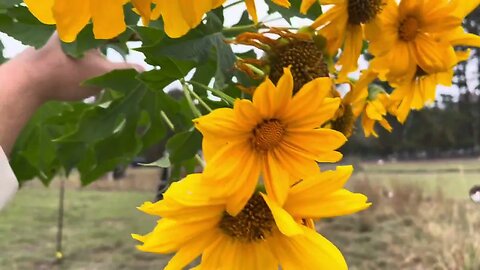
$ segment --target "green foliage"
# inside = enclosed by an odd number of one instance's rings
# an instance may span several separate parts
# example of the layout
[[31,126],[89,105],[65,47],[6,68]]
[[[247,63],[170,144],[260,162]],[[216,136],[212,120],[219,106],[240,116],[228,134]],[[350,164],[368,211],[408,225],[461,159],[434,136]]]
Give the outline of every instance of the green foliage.
[[[164,144],[167,154],[158,162],[162,166],[172,165],[172,179],[179,179],[184,172],[192,172],[199,165],[196,155],[201,148],[201,135],[194,129],[192,119],[197,116],[190,110],[194,105],[202,113],[208,112],[205,108],[190,103],[183,93],[173,98],[168,92],[173,89],[168,86],[175,82],[182,82],[186,92],[195,91],[195,98],[201,98],[211,109],[227,105],[224,101],[209,100],[208,86],[212,81],[217,89],[221,89],[233,98],[241,95],[232,82],[233,75],[239,80],[245,80],[233,69],[237,57],[225,40],[223,21],[222,9],[217,9],[207,15],[203,23],[182,38],[172,39],[165,35],[161,21],[152,23],[149,27],[136,26],[140,17],[127,11],[128,30],[114,40],[94,40],[91,25],[83,29],[74,43],[63,44],[64,51],[75,58],[81,57],[87,51],[94,48],[113,48],[125,55],[128,51],[127,42],[131,40],[142,40],[142,46],[135,49],[146,55],[146,62],[156,68],[139,74],[133,70],[115,71],[87,81],[86,85],[94,86],[105,89],[92,103],[79,102],[73,103],[51,102],[42,107],[31,120],[19,138],[12,154],[12,165],[21,182],[37,177],[47,184],[60,172],[71,173],[73,169],[79,171],[83,184],[88,184],[122,164],[127,164],[156,144]],[[0,29],[25,44],[41,47],[55,28],[40,24],[19,2],[3,0],[0,4]],[[244,16],[239,22],[251,23]],[[188,78],[196,83],[189,83]]]
[[322,14],[322,10],[320,5],[318,1],[315,2],[305,15],[300,12],[300,7],[303,0],[290,0],[291,6],[289,9],[281,7],[277,5],[270,0],[266,0],[269,8],[269,13],[277,12],[281,14],[283,18],[290,22],[293,17],[305,18],[309,19],[314,20],[318,18],[318,16]]
[[30,13],[26,7],[17,5],[13,6],[11,5],[17,1],[4,1],[7,3],[0,3],[0,25],[0,31],[21,42],[26,45],[32,46],[36,48],[42,47],[48,40],[53,33],[55,29],[53,26],[44,25],[40,22]]

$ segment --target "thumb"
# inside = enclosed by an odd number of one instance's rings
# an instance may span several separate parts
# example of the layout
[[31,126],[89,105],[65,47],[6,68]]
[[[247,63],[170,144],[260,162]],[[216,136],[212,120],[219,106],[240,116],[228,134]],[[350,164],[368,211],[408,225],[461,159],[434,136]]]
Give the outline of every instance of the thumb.
[[109,72],[114,70],[133,69],[140,73],[145,71],[145,68],[142,66],[138,64],[123,62],[113,63],[115,62],[108,62],[106,68],[107,72]]

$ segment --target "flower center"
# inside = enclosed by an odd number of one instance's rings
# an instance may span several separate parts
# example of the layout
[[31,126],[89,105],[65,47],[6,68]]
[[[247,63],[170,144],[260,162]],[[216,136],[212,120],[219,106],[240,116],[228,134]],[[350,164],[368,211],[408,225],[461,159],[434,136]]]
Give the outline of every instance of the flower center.
[[285,128],[279,120],[275,119],[269,119],[259,124],[254,128],[253,132],[253,136],[252,143],[255,148],[262,151],[266,151],[270,150],[278,145],[282,141],[286,131]]
[[234,217],[225,212],[219,224],[220,229],[227,235],[237,240],[245,242],[253,242],[265,239],[270,236],[275,226],[275,222],[272,214],[262,196],[258,194],[254,194],[247,203],[243,209],[238,215]]
[[269,61],[271,65],[271,70],[269,76],[273,83],[276,84],[283,74],[283,68],[291,66],[291,70],[294,81],[294,93],[298,92],[304,85],[313,80],[320,77],[329,77],[328,67],[324,60],[322,49],[317,46],[313,41],[307,41],[295,40],[274,48],[273,54],[269,55]]
[[425,71],[419,66],[417,66],[416,73],[415,72],[415,77],[420,78],[418,77],[423,77],[428,75],[429,74]]
[[398,33],[400,37],[403,41],[410,41],[416,38],[417,32],[419,28],[419,24],[418,20],[414,17],[406,17],[405,19],[401,21],[399,28]]
[[364,24],[369,22],[374,19],[376,15],[382,11],[384,5],[381,0],[348,0],[348,9],[349,23],[358,25],[363,23]]
[[335,120],[332,121],[332,129],[333,129],[342,133],[348,138],[349,137],[353,134],[356,119],[351,105],[341,105],[341,109],[343,110],[342,114],[338,116]]

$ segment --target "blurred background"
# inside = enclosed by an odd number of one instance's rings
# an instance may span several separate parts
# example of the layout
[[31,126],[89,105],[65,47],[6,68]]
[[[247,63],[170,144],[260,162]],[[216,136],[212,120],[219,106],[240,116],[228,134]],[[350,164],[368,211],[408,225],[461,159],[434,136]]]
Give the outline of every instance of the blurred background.
[[[373,203],[372,208],[359,214],[340,218],[320,220],[318,230],[342,250],[351,269],[451,269],[480,270],[480,141],[480,90],[479,86],[480,50],[472,50],[471,59],[456,68],[454,86],[450,88],[442,88],[435,103],[420,112],[412,112],[405,125],[398,125],[394,119],[389,119],[394,128],[392,134],[379,129],[379,139],[365,137],[359,129],[342,150],[346,154],[342,164],[354,164],[355,172],[347,187],[354,191],[365,193]],[[134,209],[145,201],[158,199],[164,184],[161,179],[168,178],[168,171],[157,167],[120,167],[87,187],[82,187],[78,175],[74,174],[67,179],[56,178],[47,188],[37,180],[26,183],[6,210],[0,213],[0,270],[49,269],[161,269],[168,260],[169,256],[141,253],[135,249],[136,242],[129,237],[131,233],[147,233],[154,227],[156,220]],[[480,34],[480,13],[478,9],[466,19],[464,25],[469,33]],[[6,45],[5,56],[13,56],[24,48],[6,36],[0,35]],[[164,146],[160,145],[136,159],[141,162],[150,161],[163,152]],[[142,63],[142,55],[131,55],[129,60]],[[60,216],[62,221],[62,238],[58,237]],[[64,202],[63,211],[59,211],[60,200]],[[58,249],[63,253],[59,261]]]

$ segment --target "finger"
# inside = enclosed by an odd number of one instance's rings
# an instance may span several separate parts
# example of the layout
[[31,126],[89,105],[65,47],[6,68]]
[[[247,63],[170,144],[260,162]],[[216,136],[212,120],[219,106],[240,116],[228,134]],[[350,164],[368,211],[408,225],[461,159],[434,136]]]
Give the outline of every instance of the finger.
[[138,64],[123,62],[117,63],[109,62],[107,69],[108,68],[111,72],[111,70],[124,69],[134,69],[138,72],[140,73],[145,71],[145,68],[142,66]]

